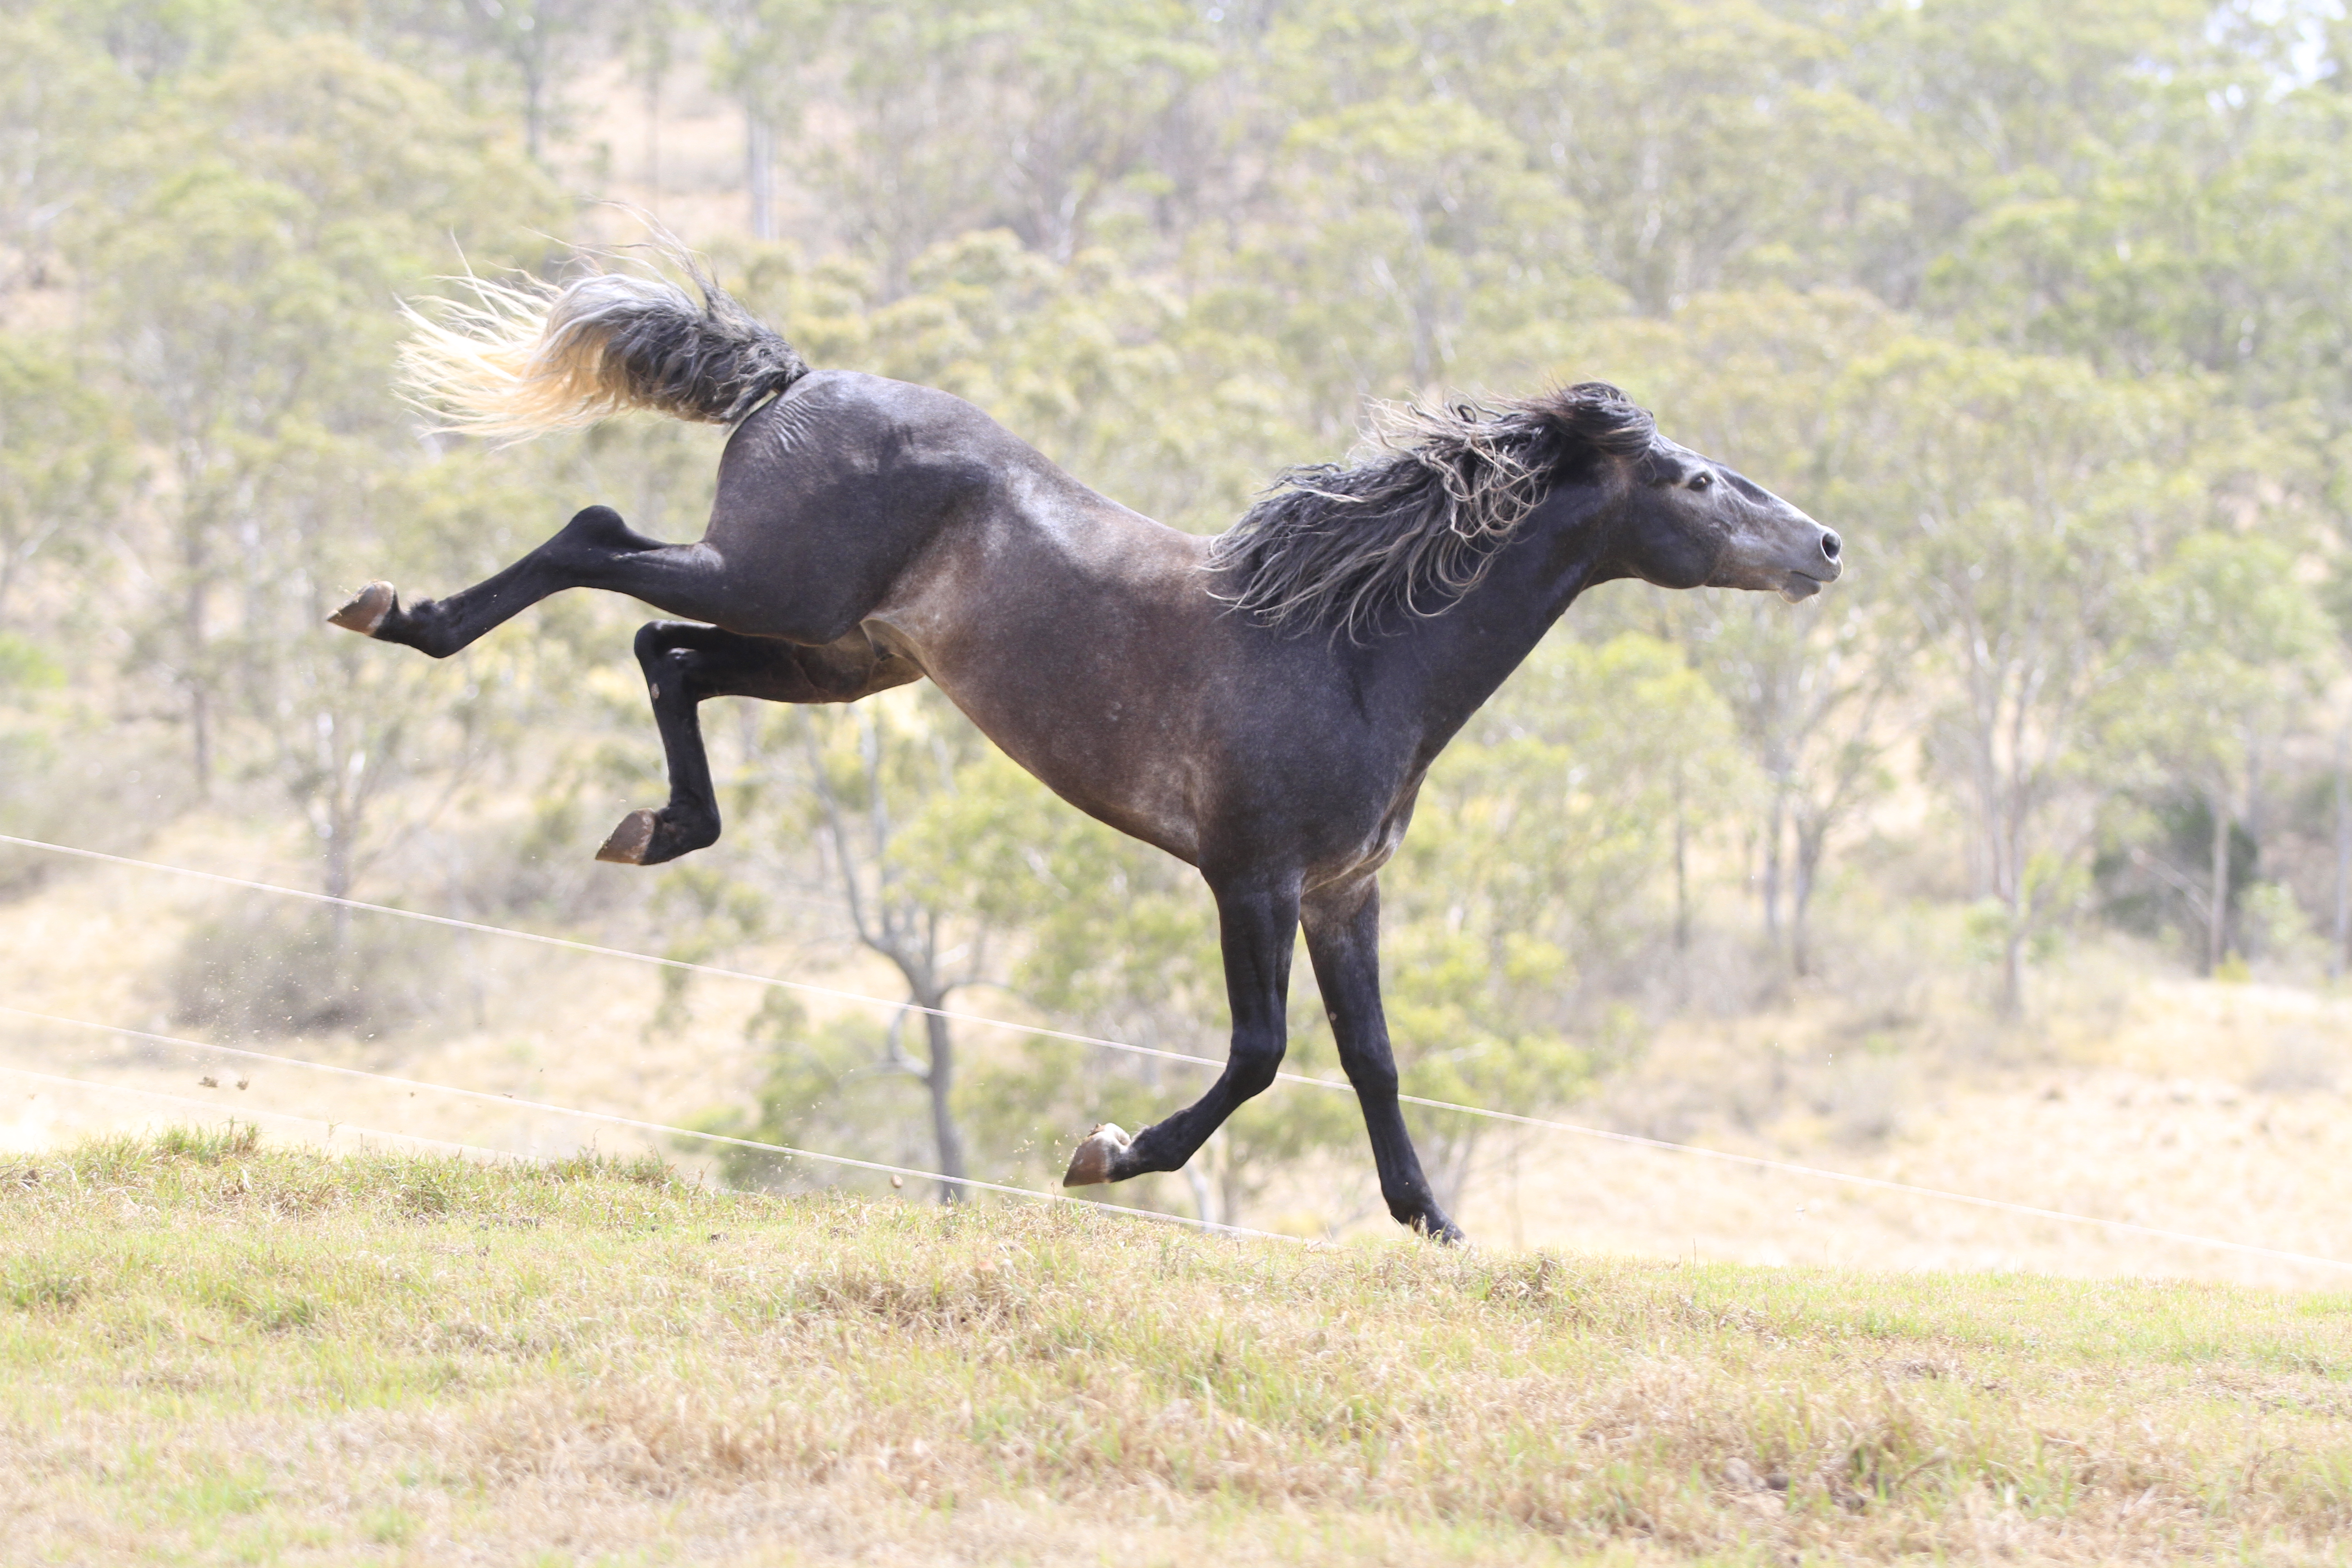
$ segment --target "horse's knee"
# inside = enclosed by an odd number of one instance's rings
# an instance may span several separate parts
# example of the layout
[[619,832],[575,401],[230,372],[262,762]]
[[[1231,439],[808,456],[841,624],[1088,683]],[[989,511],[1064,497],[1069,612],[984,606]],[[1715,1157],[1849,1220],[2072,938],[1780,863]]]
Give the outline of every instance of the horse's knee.
[[1228,1065],[1232,1087],[1241,1096],[1247,1099],[1264,1091],[1274,1083],[1286,1052],[1286,1043],[1280,1032],[1237,1031],[1233,1040]]

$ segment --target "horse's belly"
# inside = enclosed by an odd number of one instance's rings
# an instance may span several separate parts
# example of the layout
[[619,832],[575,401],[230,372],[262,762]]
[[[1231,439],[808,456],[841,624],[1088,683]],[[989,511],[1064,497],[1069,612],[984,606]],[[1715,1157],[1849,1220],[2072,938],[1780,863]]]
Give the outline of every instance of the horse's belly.
[[933,677],[952,701],[1010,757],[1067,802],[1109,826],[1194,864],[1199,858],[1194,752],[1183,725],[1151,703],[1137,701],[1097,670],[1035,668],[1017,672],[952,668]]

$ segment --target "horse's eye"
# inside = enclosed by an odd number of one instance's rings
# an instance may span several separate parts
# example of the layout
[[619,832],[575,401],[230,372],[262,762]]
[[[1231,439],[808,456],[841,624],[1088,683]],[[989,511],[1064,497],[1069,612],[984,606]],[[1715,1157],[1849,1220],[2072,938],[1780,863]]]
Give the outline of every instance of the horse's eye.
[[1690,488],[1695,490],[1705,490],[1713,484],[1713,477],[1711,473],[1702,470],[1693,475],[1688,482]]

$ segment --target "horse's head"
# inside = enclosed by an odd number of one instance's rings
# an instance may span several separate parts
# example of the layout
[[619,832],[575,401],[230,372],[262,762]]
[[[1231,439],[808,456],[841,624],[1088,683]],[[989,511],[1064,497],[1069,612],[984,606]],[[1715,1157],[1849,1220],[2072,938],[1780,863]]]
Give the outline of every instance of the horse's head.
[[1841,538],[1798,509],[1721,464],[1658,436],[1642,454],[1622,458],[1628,479],[1627,504],[1617,533],[1614,565],[1622,573],[1670,589],[1709,586],[1776,591],[1791,603],[1811,596],[1843,572]]

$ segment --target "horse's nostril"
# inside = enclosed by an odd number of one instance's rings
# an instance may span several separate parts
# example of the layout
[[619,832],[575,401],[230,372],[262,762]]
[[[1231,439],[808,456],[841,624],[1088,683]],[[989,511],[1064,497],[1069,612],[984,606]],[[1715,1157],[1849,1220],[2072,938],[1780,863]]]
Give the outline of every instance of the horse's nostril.
[[1821,542],[1822,552],[1825,558],[1833,562],[1840,558],[1842,545],[1839,536],[1832,531],[1824,531]]

